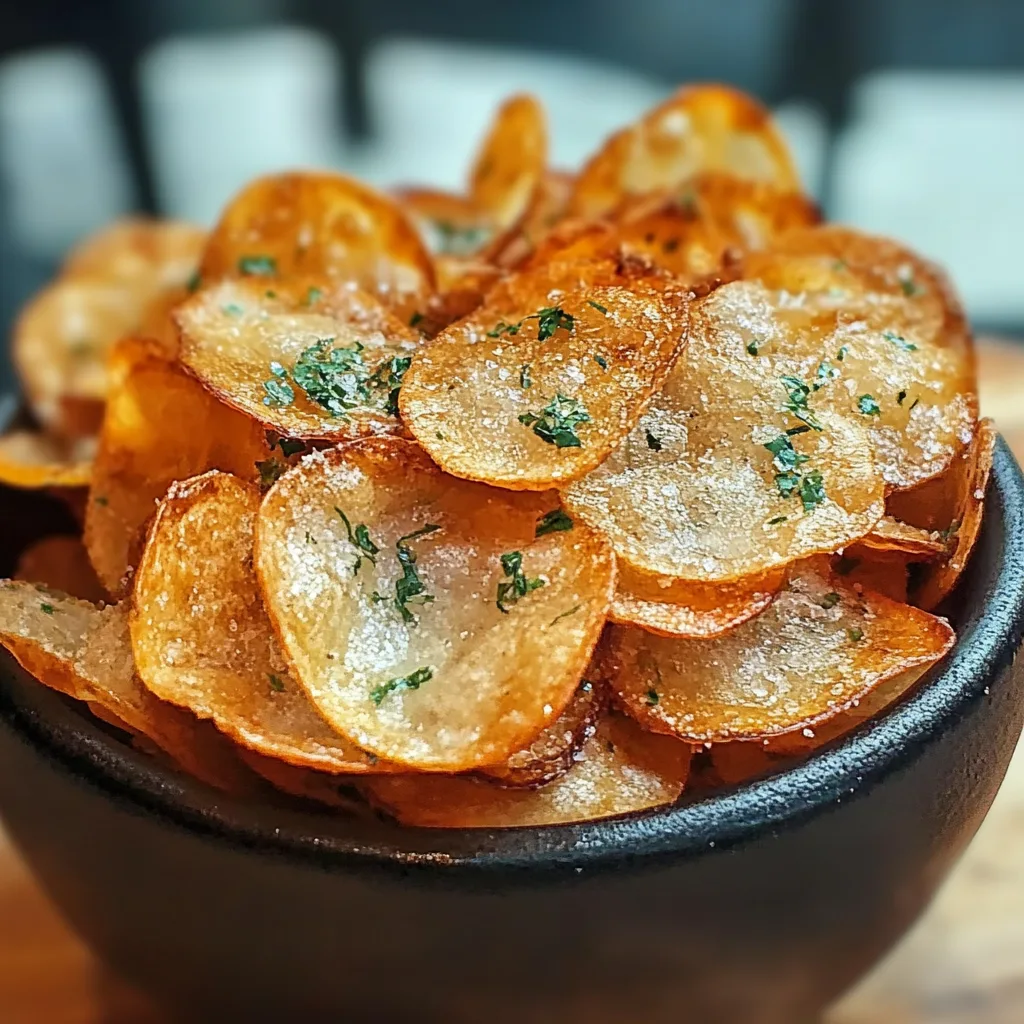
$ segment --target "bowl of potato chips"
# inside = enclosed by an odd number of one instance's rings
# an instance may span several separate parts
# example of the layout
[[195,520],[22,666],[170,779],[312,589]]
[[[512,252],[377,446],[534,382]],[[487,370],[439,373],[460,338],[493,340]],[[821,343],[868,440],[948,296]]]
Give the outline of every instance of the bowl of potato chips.
[[575,174],[549,167],[545,112],[533,96],[515,96],[499,109],[460,194],[412,186],[385,194],[334,172],[284,172],[245,185],[211,231],[161,220],[121,222],[81,244],[19,318],[12,341],[25,407],[0,438],[0,512],[10,524],[0,560],[0,641],[9,654],[0,685],[0,813],[71,922],[115,968],[193,1017],[445,1020],[595,1019],[792,1021],[817,1011],[882,955],[918,914],[982,819],[1003,775],[1024,717],[1014,660],[1024,629],[1024,492],[1016,463],[978,408],[973,336],[949,280],[905,245],[822,221],[769,114],[753,99],[722,86],[688,86],[608,140]]

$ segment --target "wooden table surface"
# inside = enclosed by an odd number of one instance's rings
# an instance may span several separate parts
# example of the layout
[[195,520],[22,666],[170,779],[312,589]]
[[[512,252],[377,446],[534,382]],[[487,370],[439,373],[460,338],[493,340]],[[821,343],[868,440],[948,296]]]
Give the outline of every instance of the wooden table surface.
[[[960,865],[922,921],[882,966],[828,1015],[826,1024],[1020,1024],[1024,1019],[1024,749],[1022,745],[992,811]],[[139,996],[104,972],[58,917],[0,832],[0,1024],[166,1024]],[[995,418],[1020,457],[1024,457],[1024,350],[990,343],[982,347],[982,410]]]

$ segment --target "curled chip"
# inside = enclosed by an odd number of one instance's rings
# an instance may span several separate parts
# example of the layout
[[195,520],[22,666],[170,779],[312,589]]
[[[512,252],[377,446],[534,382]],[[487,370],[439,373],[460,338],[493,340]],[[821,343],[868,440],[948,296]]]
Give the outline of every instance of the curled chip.
[[438,256],[467,257],[477,252],[494,234],[489,215],[468,196],[426,188],[403,188],[395,191],[396,197],[418,226],[431,252]]
[[33,430],[15,430],[0,436],[0,483],[19,488],[34,489],[50,487],[83,487],[89,485],[95,441],[86,437],[71,441]]
[[184,770],[199,778],[223,787],[227,780],[244,774],[230,747],[202,729],[195,717],[155,698],[141,684],[135,675],[125,607],[113,606],[101,609],[59,593],[25,583],[0,581],[0,641],[20,664],[44,685],[90,704],[102,717],[147,738],[173,758]]
[[543,181],[546,169],[548,141],[544,110],[536,98],[526,93],[510,97],[499,109],[471,169],[469,181],[469,194],[476,207],[487,213],[492,224],[500,231],[518,222],[529,208]]
[[208,719],[241,746],[295,765],[333,772],[374,771],[377,761],[335,733],[318,714],[299,685],[290,675],[263,606],[252,562],[255,519],[261,496],[257,487],[216,471],[172,485],[150,528],[142,560],[135,575],[131,633],[137,671],[144,685],[160,699],[188,709],[201,719]]
[[729,269],[742,252],[763,249],[786,231],[816,223],[821,217],[814,203],[799,192],[783,191],[769,183],[746,180],[724,173],[703,173],[667,193],[657,193],[627,202],[614,214],[616,242],[642,254],[683,280],[695,282]]
[[484,253],[496,266],[510,269],[519,268],[556,226],[563,216],[573,185],[573,176],[565,172],[548,169],[545,173],[527,209],[519,219],[487,245]]
[[588,680],[582,680],[570,702],[560,716],[543,730],[527,747],[515,753],[503,764],[481,769],[481,773],[498,781],[504,786],[531,788],[549,783],[563,775],[572,767],[579,751],[595,731],[596,723],[606,704],[604,691]]
[[261,425],[220,403],[177,364],[167,359],[158,344],[131,340],[117,347],[111,358],[112,387],[95,461],[85,520],[84,540],[97,574],[111,595],[123,594],[125,573],[135,564],[142,528],[171,483],[216,468],[250,479],[259,476],[257,461],[272,463]]
[[660,279],[641,272],[634,276],[610,263],[554,264],[510,276],[490,291],[483,306],[451,326],[414,357],[400,393],[399,406],[405,424],[431,456],[450,474],[513,489],[542,489],[577,478],[599,465],[627,434],[668,373],[685,342],[689,318],[687,297]]
[[57,534],[38,541],[22,552],[14,575],[16,579],[59,591],[79,600],[96,603],[105,602],[107,595],[93,569],[84,546],[78,537]]
[[435,277],[431,258],[414,225],[395,201],[351,179],[331,174],[291,173],[260,178],[245,187],[228,205],[210,237],[200,266],[204,286],[225,277],[242,276],[256,277],[271,290],[276,279],[313,278],[328,282],[351,282],[380,297],[390,306],[404,309],[414,297],[432,293]]
[[371,296],[348,288],[312,289],[312,297],[297,304],[255,283],[231,280],[204,289],[177,310],[175,316],[181,332],[180,357],[185,366],[221,400],[283,435],[301,438],[348,439],[366,434],[398,431],[397,394],[421,335],[391,315]]
[[883,513],[883,480],[876,469],[867,432],[856,418],[819,410],[815,376],[820,339],[813,325],[794,315],[778,296],[753,283],[738,282],[717,288],[695,311],[687,351],[629,438],[598,469],[565,488],[563,498],[569,510],[607,536],[621,561],[646,573],[696,582],[725,582],[760,576],[807,556],[835,551],[867,533]]
[[756,615],[769,605],[786,578],[783,571],[726,584],[711,584],[675,580],[642,573],[620,564],[616,593],[609,615],[610,621],[637,626],[661,635],[695,638],[711,638],[727,632]]
[[974,438],[963,455],[956,458],[942,479],[900,495],[894,506],[909,515],[927,522],[938,512],[945,521],[942,534],[949,548],[947,558],[923,568],[912,592],[914,603],[928,610],[935,608],[952,592],[966,566],[979,534],[997,434],[991,420],[980,421]]
[[425,770],[452,771],[496,764],[525,746],[562,713],[576,689],[603,624],[614,586],[614,560],[608,547],[587,527],[547,530],[553,496],[501,491],[447,477],[411,441],[376,437],[308,457],[276,483],[264,500],[257,521],[256,564],[268,610],[295,675],[326,720],[356,745],[385,759]]
[[740,178],[771,183],[782,190],[799,191],[799,179],[787,146],[767,110],[753,98],[720,84],[683,87],[668,100],[643,116],[639,121],[611,136],[579,173],[569,205],[571,215],[602,216],[629,197],[677,187],[695,175],[707,171],[724,171]]
[[242,762],[276,789],[289,796],[324,805],[334,810],[365,817],[371,811],[362,796],[347,780],[337,775],[313,769],[297,767],[271,757],[267,757],[240,747],[238,754]]
[[413,826],[443,828],[503,828],[574,823],[625,814],[671,803],[680,796],[689,774],[690,747],[669,737],[646,734],[630,721],[614,714],[602,717],[593,736],[587,740],[570,770],[552,783],[537,789],[509,789],[473,776],[406,774],[373,777],[359,781],[359,787],[373,803],[394,815],[400,823]]
[[787,585],[763,613],[721,637],[708,640],[679,640],[621,626],[611,626],[598,657],[599,674],[614,691],[621,706],[646,727],[694,742],[761,739],[814,728],[862,700],[881,683],[904,671],[933,664],[951,648],[955,638],[947,622],[917,609],[850,586],[818,559],[795,566]]
[[902,522],[890,516],[885,516],[877,522],[870,533],[860,539],[859,544],[866,548],[882,552],[891,552],[905,555],[915,561],[930,561],[941,557],[947,551],[947,541],[939,532],[924,530]]

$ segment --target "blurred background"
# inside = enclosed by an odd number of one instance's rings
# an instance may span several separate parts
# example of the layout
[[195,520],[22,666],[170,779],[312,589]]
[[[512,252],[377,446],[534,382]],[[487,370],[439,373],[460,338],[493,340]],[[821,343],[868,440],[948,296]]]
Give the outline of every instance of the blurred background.
[[1024,187],[1024,5],[1018,0],[593,0],[430,0],[32,0],[0,11],[0,327],[6,334],[18,305],[51,274],[59,254],[78,238],[119,214],[142,209],[209,223],[239,184],[262,171],[297,166],[335,166],[382,185],[412,181],[457,187],[495,103],[511,90],[532,89],[549,107],[556,163],[574,166],[610,132],[687,80],[720,79],[748,88],[775,108],[796,152],[806,183],[832,217],[898,237],[949,266],[979,330],[1024,337]]

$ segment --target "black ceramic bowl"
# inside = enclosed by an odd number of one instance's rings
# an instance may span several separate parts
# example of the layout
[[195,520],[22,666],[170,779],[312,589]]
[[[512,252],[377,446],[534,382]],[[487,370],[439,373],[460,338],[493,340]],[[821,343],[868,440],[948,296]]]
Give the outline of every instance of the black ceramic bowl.
[[[903,704],[807,762],[761,782],[678,807],[584,825],[501,831],[434,831],[343,820],[298,807],[284,809],[232,800],[170,773],[111,738],[97,722],[25,677],[8,659],[0,667],[0,811],[16,843],[68,920],[110,966],[192,1020],[442,1022],[686,1021],[791,1024],[810,1019],[884,954],[920,913],[981,822],[1001,782],[1024,719],[1022,674],[1016,659],[1024,628],[1024,483],[1009,450],[999,443],[982,537],[951,614],[961,638],[953,652]],[[9,547],[27,519],[8,492],[0,502],[1,541]]]

